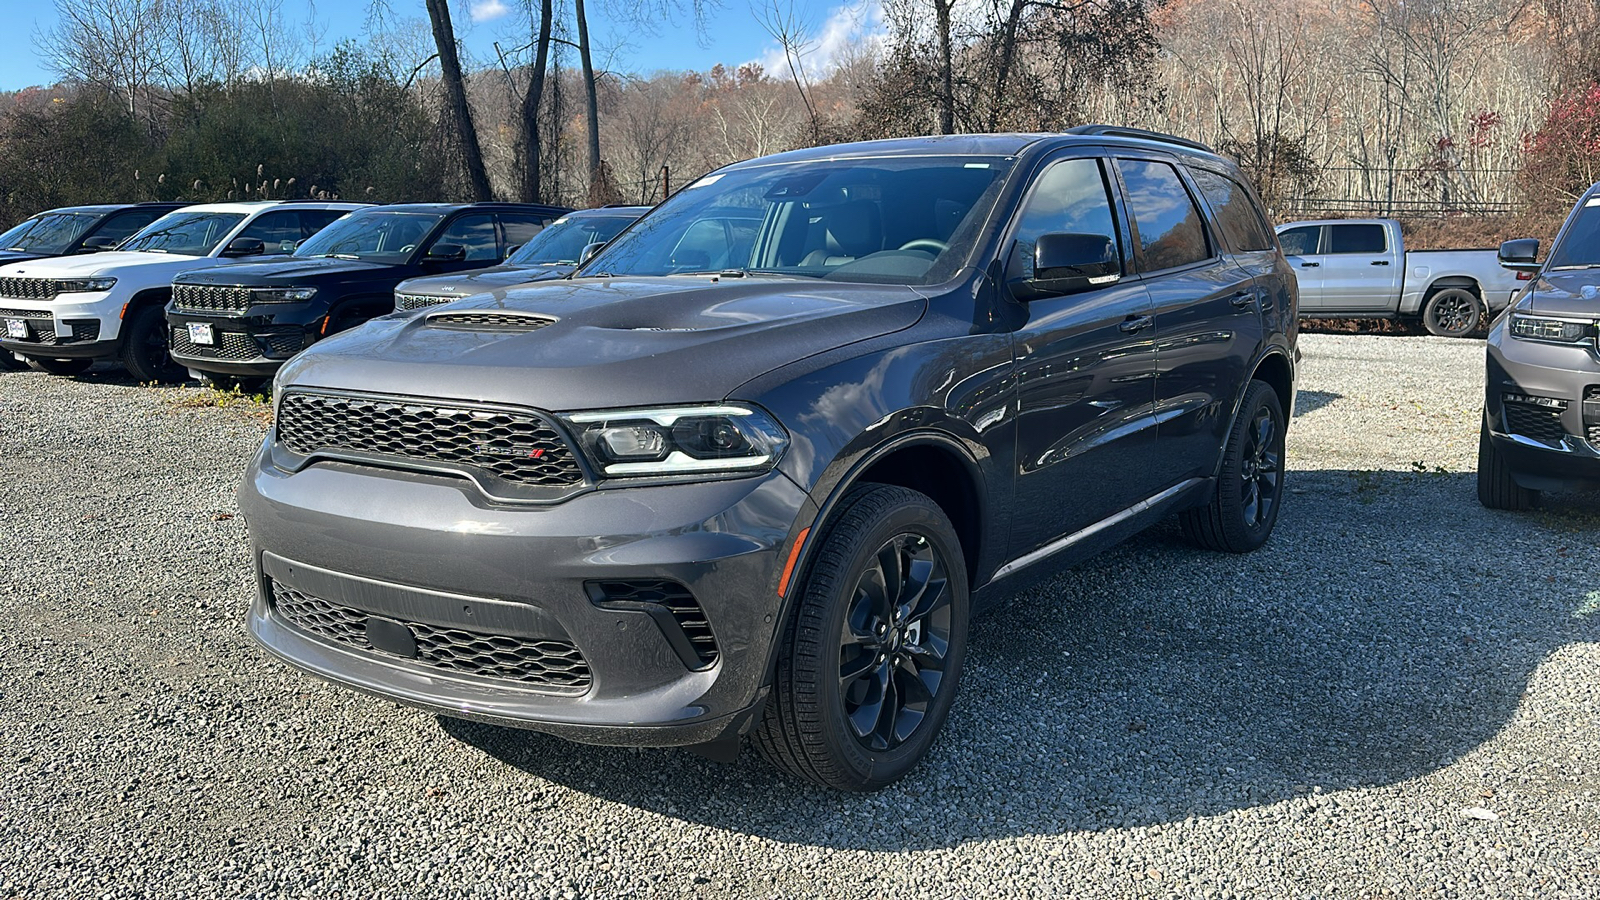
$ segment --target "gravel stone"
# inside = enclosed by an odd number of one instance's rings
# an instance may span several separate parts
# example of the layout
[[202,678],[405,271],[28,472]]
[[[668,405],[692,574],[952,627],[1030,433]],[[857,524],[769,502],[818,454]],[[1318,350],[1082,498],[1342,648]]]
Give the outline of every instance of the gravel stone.
[[263,436],[258,409],[205,407],[196,388],[142,388],[104,366],[77,380],[0,370],[0,897],[983,897],[1595,897],[1600,889],[1600,505],[1593,496],[1557,496],[1530,514],[1485,511],[1473,493],[1484,350],[1480,341],[1384,336],[1306,335],[1298,410],[1289,434],[1290,490],[1274,539],[1256,554],[1227,557],[1191,549],[1168,522],[1089,562],[1029,587],[975,622],[961,696],[929,760],[902,782],[876,795],[839,795],[784,778],[746,751],[726,766],[681,751],[606,749],[424,714],[321,683],[272,660],[249,641],[242,622],[252,592],[244,525],[232,499],[240,470]]

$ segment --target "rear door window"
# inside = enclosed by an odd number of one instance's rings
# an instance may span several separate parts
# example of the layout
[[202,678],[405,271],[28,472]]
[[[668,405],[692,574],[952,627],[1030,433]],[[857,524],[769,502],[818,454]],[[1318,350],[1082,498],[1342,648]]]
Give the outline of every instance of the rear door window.
[[237,237],[260,239],[264,246],[264,253],[268,255],[287,253],[292,253],[303,236],[299,211],[279,210],[264,213],[251,222]]
[[546,217],[518,214],[501,213],[499,217],[503,233],[506,250],[524,245],[541,231],[552,220]]
[[1230,178],[1204,169],[1191,168],[1190,172],[1196,184],[1212,211],[1225,240],[1235,253],[1272,250],[1274,246],[1271,231],[1245,188]]
[[1144,271],[1157,271],[1184,266],[1208,259],[1211,255],[1201,214],[1173,165],[1163,162],[1119,158],[1116,164],[1122,176],[1130,212],[1137,233]]
[[1385,229],[1381,224],[1338,224],[1331,226],[1329,254],[1379,254],[1385,252],[1387,245]]
[[93,237],[103,240],[109,240],[119,243],[152,222],[162,214],[162,210],[137,209],[110,215],[102,226],[94,232]]
[[1295,228],[1287,229],[1279,233],[1278,240],[1283,253],[1288,256],[1318,255],[1321,226],[1301,226]]

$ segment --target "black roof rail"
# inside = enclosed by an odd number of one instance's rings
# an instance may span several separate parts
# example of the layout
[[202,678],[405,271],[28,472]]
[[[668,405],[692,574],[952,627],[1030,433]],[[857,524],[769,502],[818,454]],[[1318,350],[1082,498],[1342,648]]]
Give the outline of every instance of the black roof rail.
[[1067,129],[1065,133],[1069,134],[1133,138],[1173,144],[1209,153],[1216,153],[1212,148],[1200,142],[1159,132],[1130,127],[1099,124],[1086,124]]

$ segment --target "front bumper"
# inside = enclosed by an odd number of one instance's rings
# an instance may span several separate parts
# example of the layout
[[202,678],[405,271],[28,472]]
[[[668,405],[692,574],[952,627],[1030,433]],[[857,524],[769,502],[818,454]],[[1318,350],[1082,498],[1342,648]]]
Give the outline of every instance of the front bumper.
[[[747,479],[590,491],[556,504],[509,506],[491,502],[465,478],[322,461],[291,474],[275,468],[263,452],[252,465],[240,489],[240,507],[249,526],[259,587],[249,618],[250,631],[271,653],[315,675],[381,697],[451,716],[527,728],[589,743],[634,746],[692,746],[743,732],[753,722],[781,616],[778,583],[784,553],[800,520],[816,512],[803,491],[778,472]],[[580,654],[587,678],[552,686],[442,664],[436,652],[384,643],[364,616],[405,624],[418,641],[442,628],[499,643],[538,641]],[[598,584],[665,582],[687,589],[715,637],[716,659],[698,667],[685,657],[668,616],[646,603],[612,603]],[[274,585],[327,600],[372,637],[372,644],[318,634],[273,597]]]
[[[0,298],[0,351],[9,351],[32,357],[62,359],[103,358],[116,356],[119,351],[120,305],[109,302],[109,293],[101,294],[62,294],[52,301]],[[24,338],[11,335],[11,322],[20,322],[28,333]]]
[[1600,490],[1600,355],[1591,344],[1566,346],[1519,340],[1505,336],[1503,319],[1490,335],[1487,356],[1485,411],[1490,439],[1506,461],[1514,480],[1522,487],[1535,490]]
[[[166,311],[169,333],[169,352],[175,362],[197,371],[232,375],[269,377],[289,359],[319,338],[327,310],[321,303],[255,306],[248,315],[230,316],[185,312],[169,304]],[[195,343],[190,336],[190,323],[208,325],[215,341],[209,345]]]

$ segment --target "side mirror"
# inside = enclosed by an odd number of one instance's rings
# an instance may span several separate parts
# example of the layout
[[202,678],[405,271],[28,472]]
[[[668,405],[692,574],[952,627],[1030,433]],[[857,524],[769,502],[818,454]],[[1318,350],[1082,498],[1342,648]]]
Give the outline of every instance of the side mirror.
[[251,238],[236,238],[228,244],[220,255],[224,257],[240,257],[256,255],[262,255],[265,251],[265,246],[263,240]]
[[461,261],[466,258],[466,249],[463,245],[455,244],[434,244],[427,252],[424,258],[425,262],[448,262]]
[[508,258],[513,255],[519,250],[520,250],[522,245],[511,245],[506,250],[503,258]]
[[1008,269],[1008,282],[1019,299],[1030,300],[1079,292],[1116,283],[1121,278],[1121,264],[1113,238],[1103,234],[1053,233],[1040,236],[1034,245],[1031,277],[1024,273],[1027,245],[1022,242],[1016,243]]
[[1504,268],[1520,271],[1537,271],[1541,266],[1537,262],[1540,240],[1530,238],[1507,241],[1501,244],[1498,253],[1499,264]]
[[121,242],[116,239],[108,236],[93,236],[86,239],[76,253],[94,253],[112,250]]
[[605,246],[604,242],[592,242],[584,246],[581,251],[577,263],[578,266],[582,266],[599,253],[600,250]]

